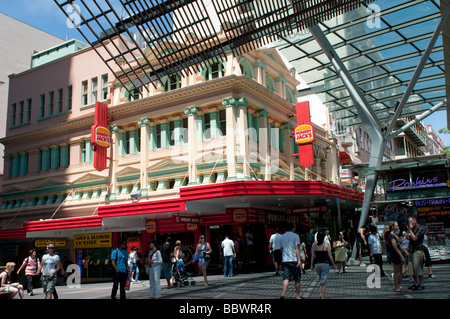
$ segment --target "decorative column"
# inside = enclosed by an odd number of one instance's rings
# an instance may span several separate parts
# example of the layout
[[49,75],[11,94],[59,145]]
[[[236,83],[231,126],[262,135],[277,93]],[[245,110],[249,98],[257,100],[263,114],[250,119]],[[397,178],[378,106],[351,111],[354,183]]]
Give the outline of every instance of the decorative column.
[[117,175],[119,163],[118,164],[119,158],[119,135],[120,127],[115,125],[110,128],[110,130],[112,137],[111,153],[110,176],[110,188],[108,198],[111,201],[115,201],[117,193]]
[[243,174],[243,180],[251,180],[250,174],[249,153],[248,131],[247,112],[248,100],[245,98],[240,98],[236,104],[238,111],[238,126],[239,150],[239,154],[242,158]]
[[267,66],[263,63],[259,61],[257,61],[253,64],[255,76],[256,77],[256,81],[262,85],[265,86],[265,71],[267,68]]
[[263,173],[265,181],[271,181],[270,160],[269,144],[268,119],[269,114],[267,110],[261,110],[259,113],[259,118],[258,122],[259,130],[259,152],[261,159],[263,159],[265,164]]
[[149,133],[149,128],[150,120],[147,118],[143,118],[138,121],[138,126],[139,124],[141,132],[140,147],[140,183],[141,187],[140,192],[141,190],[142,197],[146,197],[148,193],[148,175],[147,171],[149,146],[150,142]]
[[236,158],[236,144],[235,140],[236,130],[236,123],[235,104],[236,100],[233,98],[228,98],[223,100],[222,104],[226,107],[226,126],[227,130],[226,139],[226,154],[228,174],[227,181],[237,181]]
[[281,77],[276,78],[275,81],[276,88],[277,92],[281,97],[285,99],[286,97],[286,91],[285,89],[286,79],[280,76]]
[[197,136],[197,122],[196,124],[198,108],[194,107],[189,107],[185,110],[185,114],[188,115],[188,142],[189,140],[188,147],[188,170],[189,182],[188,186],[197,184],[197,167],[196,163],[197,153],[197,145],[198,141]]

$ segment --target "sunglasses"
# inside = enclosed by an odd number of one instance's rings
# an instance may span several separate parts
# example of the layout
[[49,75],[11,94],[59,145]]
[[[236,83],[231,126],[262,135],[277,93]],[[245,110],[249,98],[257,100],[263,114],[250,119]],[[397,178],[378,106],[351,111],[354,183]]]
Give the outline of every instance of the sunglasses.
[[55,249],[55,247],[48,247],[48,249]]

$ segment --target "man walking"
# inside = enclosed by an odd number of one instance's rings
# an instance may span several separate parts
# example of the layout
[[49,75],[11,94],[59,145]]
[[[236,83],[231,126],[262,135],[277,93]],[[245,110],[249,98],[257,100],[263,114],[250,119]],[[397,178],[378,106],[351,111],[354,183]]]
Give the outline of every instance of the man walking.
[[116,299],[117,292],[120,283],[120,299],[126,299],[125,287],[128,276],[130,271],[127,263],[128,259],[128,255],[126,250],[127,244],[125,239],[122,238],[118,240],[118,248],[114,250],[111,254],[111,263],[114,270],[113,279],[113,286],[111,294],[111,299]]
[[300,245],[300,239],[299,235],[295,233],[296,229],[296,225],[294,223],[290,223],[287,228],[291,230],[286,232],[282,235],[280,244],[282,255],[283,279],[281,299],[284,299],[286,294],[290,279],[291,275],[295,283],[296,299],[300,299],[300,290],[301,268]]
[[47,246],[47,253],[42,257],[42,261],[39,268],[38,273],[41,272],[42,274],[42,280],[43,290],[46,295],[46,299],[51,299],[56,285],[56,274],[61,270],[61,264],[59,256],[55,252],[55,244],[51,241]]
[[423,280],[423,268],[424,254],[422,245],[425,233],[425,228],[418,224],[416,217],[410,217],[408,221],[409,223],[409,232],[407,236],[409,240],[409,250],[410,256],[408,260],[408,272],[412,277],[414,281],[414,285],[413,285],[407,289],[414,290],[419,290],[424,289]]
[[229,276],[232,277],[233,275],[233,258],[237,256],[236,255],[234,243],[227,235],[225,235],[225,239],[222,241],[221,246],[223,248],[224,268],[224,275],[225,277]]

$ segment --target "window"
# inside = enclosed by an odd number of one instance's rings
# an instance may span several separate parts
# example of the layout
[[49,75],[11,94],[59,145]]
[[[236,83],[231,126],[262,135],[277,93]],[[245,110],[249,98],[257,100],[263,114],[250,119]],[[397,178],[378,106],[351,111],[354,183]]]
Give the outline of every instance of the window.
[[131,94],[129,98],[129,101],[132,101],[137,100],[142,98],[142,91],[143,87],[141,86],[142,87],[132,89],[130,92],[131,92]]
[[12,104],[12,119],[11,117],[12,125],[10,126],[14,127],[16,124],[16,118],[17,106],[14,102],[14,104]]
[[265,77],[266,81],[266,88],[267,88],[273,92],[276,92],[276,88],[273,78],[268,74],[267,73]]
[[106,75],[102,75],[102,101],[106,101],[108,98],[108,74],[104,74]]
[[82,162],[83,164],[94,161],[93,160],[93,155],[94,151],[93,146],[92,146],[90,141],[88,140],[87,140],[82,143]]
[[63,89],[59,89],[58,91],[57,100],[57,109],[58,113],[62,113],[63,111]]
[[204,139],[208,140],[211,139],[211,118],[210,113],[208,113],[204,115],[204,132],[203,137],[204,135]]
[[27,123],[31,122],[31,115],[32,103],[32,99],[28,99],[27,102],[27,115],[26,119]]
[[175,123],[176,122],[173,121],[169,122],[169,128],[170,136],[171,136],[169,140],[169,144],[170,146],[174,146],[175,144]]
[[48,113],[49,116],[53,115],[54,109],[54,93],[53,91],[49,93],[48,111],[49,115]]
[[98,79],[96,78],[92,78],[91,83],[91,104],[93,104],[97,102],[98,98]]
[[223,75],[224,77],[223,70],[223,63],[219,62],[218,62],[211,64],[212,65],[207,64],[204,69],[204,80],[206,81],[222,77]]
[[165,92],[173,90],[181,87],[181,85],[179,77],[175,75],[171,75],[173,76],[168,76],[164,82],[164,90]]
[[22,102],[19,102],[19,125],[24,123],[24,101],[20,101]]
[[227,132],[226,125],[226,110],[220,110],[219,113],[219,127],[221,131],[222,136],[226,136],[226,130]]
[[88,102],[88,82],[87,80],[82,82],[82,106],[87,106]]
[[72,109],[72,86],[68,86],[67,91],[67,111],[71,111]]
[[45,94],[42,94],[40,97],[40,118],[44,118],[45,116]]
[[252,66],[250,62],[245,58],[241,58],[239,61],[239,64],[242,75],[246,75],[251,78],[254,78],[254,74]]

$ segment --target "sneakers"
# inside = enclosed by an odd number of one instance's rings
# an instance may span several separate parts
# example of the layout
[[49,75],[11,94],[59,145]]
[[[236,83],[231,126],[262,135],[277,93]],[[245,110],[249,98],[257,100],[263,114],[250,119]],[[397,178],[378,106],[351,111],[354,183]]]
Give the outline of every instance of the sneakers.
[[423,285],[419,284],[415,284],[411,286],[407,289],[412,290],[423,290],[426,288]]
[[430,279],[436,278],[437,277],[433,274],[429,274],[428,277]]
[[362,263],[358,266],[363,267],[367,266],[363,263]]

